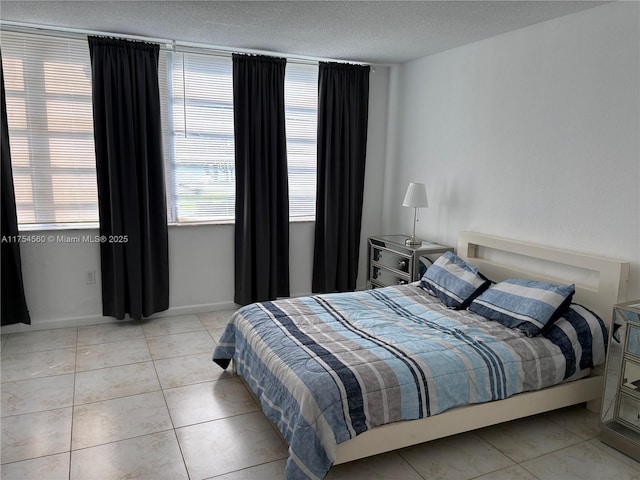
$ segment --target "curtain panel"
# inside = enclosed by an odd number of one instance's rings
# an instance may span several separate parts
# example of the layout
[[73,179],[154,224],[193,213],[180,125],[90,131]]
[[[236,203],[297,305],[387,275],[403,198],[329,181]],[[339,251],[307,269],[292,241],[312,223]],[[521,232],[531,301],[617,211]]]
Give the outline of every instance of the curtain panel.
[[312,291],[316,293],[351,291],[356,289],[358,265],[367,140],[369,85],[370,66],[365,66],[320,62],[319,69],[317,158],[317,188],[315,234]]
[[272,300],[280,296],[289,296],[289,212],[284,92],[286,60],[281,58],[233,54],[233,85],[236,191],[235,212],[235,287],[234,302],[243,305],[258,301]]
[[135,320],[169,308],[168,230],[162,148],[161,117],[158,77],[159,45],[97,37],[89,37],[92,77],[94,127],[100,223],[100,234],[105,240],[101,245],[101,264],[103,315],[123,319],[126,313]]
[[1,325],[7,325],[17,323],[30,324],[30,317],[26,302],[22,274],[20,246],[16,238],[19,233],[16,208],[7,118],[4,76],[2,66],[2,57],[0,52],[1,128],[1,214],[1,233],[2,237],[1,250],[1,290],[0,295],[1,313]]

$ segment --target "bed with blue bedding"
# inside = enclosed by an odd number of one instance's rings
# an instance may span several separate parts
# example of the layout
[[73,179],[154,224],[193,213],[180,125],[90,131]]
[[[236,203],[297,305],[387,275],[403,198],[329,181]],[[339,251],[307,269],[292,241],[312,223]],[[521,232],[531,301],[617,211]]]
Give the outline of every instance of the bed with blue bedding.
[[213,360],[226,369],[232,360],[236,370],[259,400],[264,413],[277,427],[290,447],[286,469],[287,479],[323,478],[335,461],[337,446],[378,426],[433,416],[457,407],[504,399],[523,392],[537,390],[576,379],[588,374],[592,366],[604,363],[607,333],[604,324],[586,308],[574,304],[543,334],[530,338],[522,332],[466,310],[452,310],[418,283],[357,292],[321,295],[259,303],[243,307],[233,314],[213,353]]

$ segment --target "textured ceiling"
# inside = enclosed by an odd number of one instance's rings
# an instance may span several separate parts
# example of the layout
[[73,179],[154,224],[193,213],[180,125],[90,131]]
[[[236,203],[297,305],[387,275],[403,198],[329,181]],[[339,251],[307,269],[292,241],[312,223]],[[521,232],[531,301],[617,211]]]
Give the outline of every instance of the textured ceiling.
[[592,7],[607,2],[573,1],[325,1],[273,1],[261,2],[239,1],[27,1],[1,0],[0,17],[3,21],[13,21],[179,40],[226,47],[262,50],[300,55],[383,64],[400,63]]

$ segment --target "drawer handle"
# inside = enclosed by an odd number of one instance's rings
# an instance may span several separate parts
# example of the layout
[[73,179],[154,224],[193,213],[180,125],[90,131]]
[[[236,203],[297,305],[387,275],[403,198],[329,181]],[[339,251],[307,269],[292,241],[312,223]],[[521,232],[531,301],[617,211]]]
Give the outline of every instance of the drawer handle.
[[404,270],[406,271],[408,264],[406,260],[400,260],[398,263],[398,265],[399,269]]
[[398,280],[397,284],[399,285],[403,285],[407,284],[407,281],[405,280]]

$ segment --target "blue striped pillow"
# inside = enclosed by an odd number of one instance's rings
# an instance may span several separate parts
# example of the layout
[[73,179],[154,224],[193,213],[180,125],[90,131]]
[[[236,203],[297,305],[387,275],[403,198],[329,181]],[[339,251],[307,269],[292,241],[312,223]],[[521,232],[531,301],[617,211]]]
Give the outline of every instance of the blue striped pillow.
[[575,285],[559,285],[529,280],[511,279],[495,285],[476,298],[469,306],[469,310],[496,321],[508,327],[520,330],[530,337],[538,335],[545,329],[550,328],[554,321],[562,315],[571,303],[571,299],[575,291]]
[[489,286],[491,282],[486,278],[475,268],[451,252],[446,252],[437,259],[427,270],[421,280],[421,285],[433,293],[449,308],[463,309],[467,307],[473,299]]
[[566,359],[565,379],[579,371],[605,363],[608,338],[607,328],[599,316],[584,306],[577,304],[572,304],[563,314],[547,331],[543,332],[543,336],[551,341],[561,349]]

